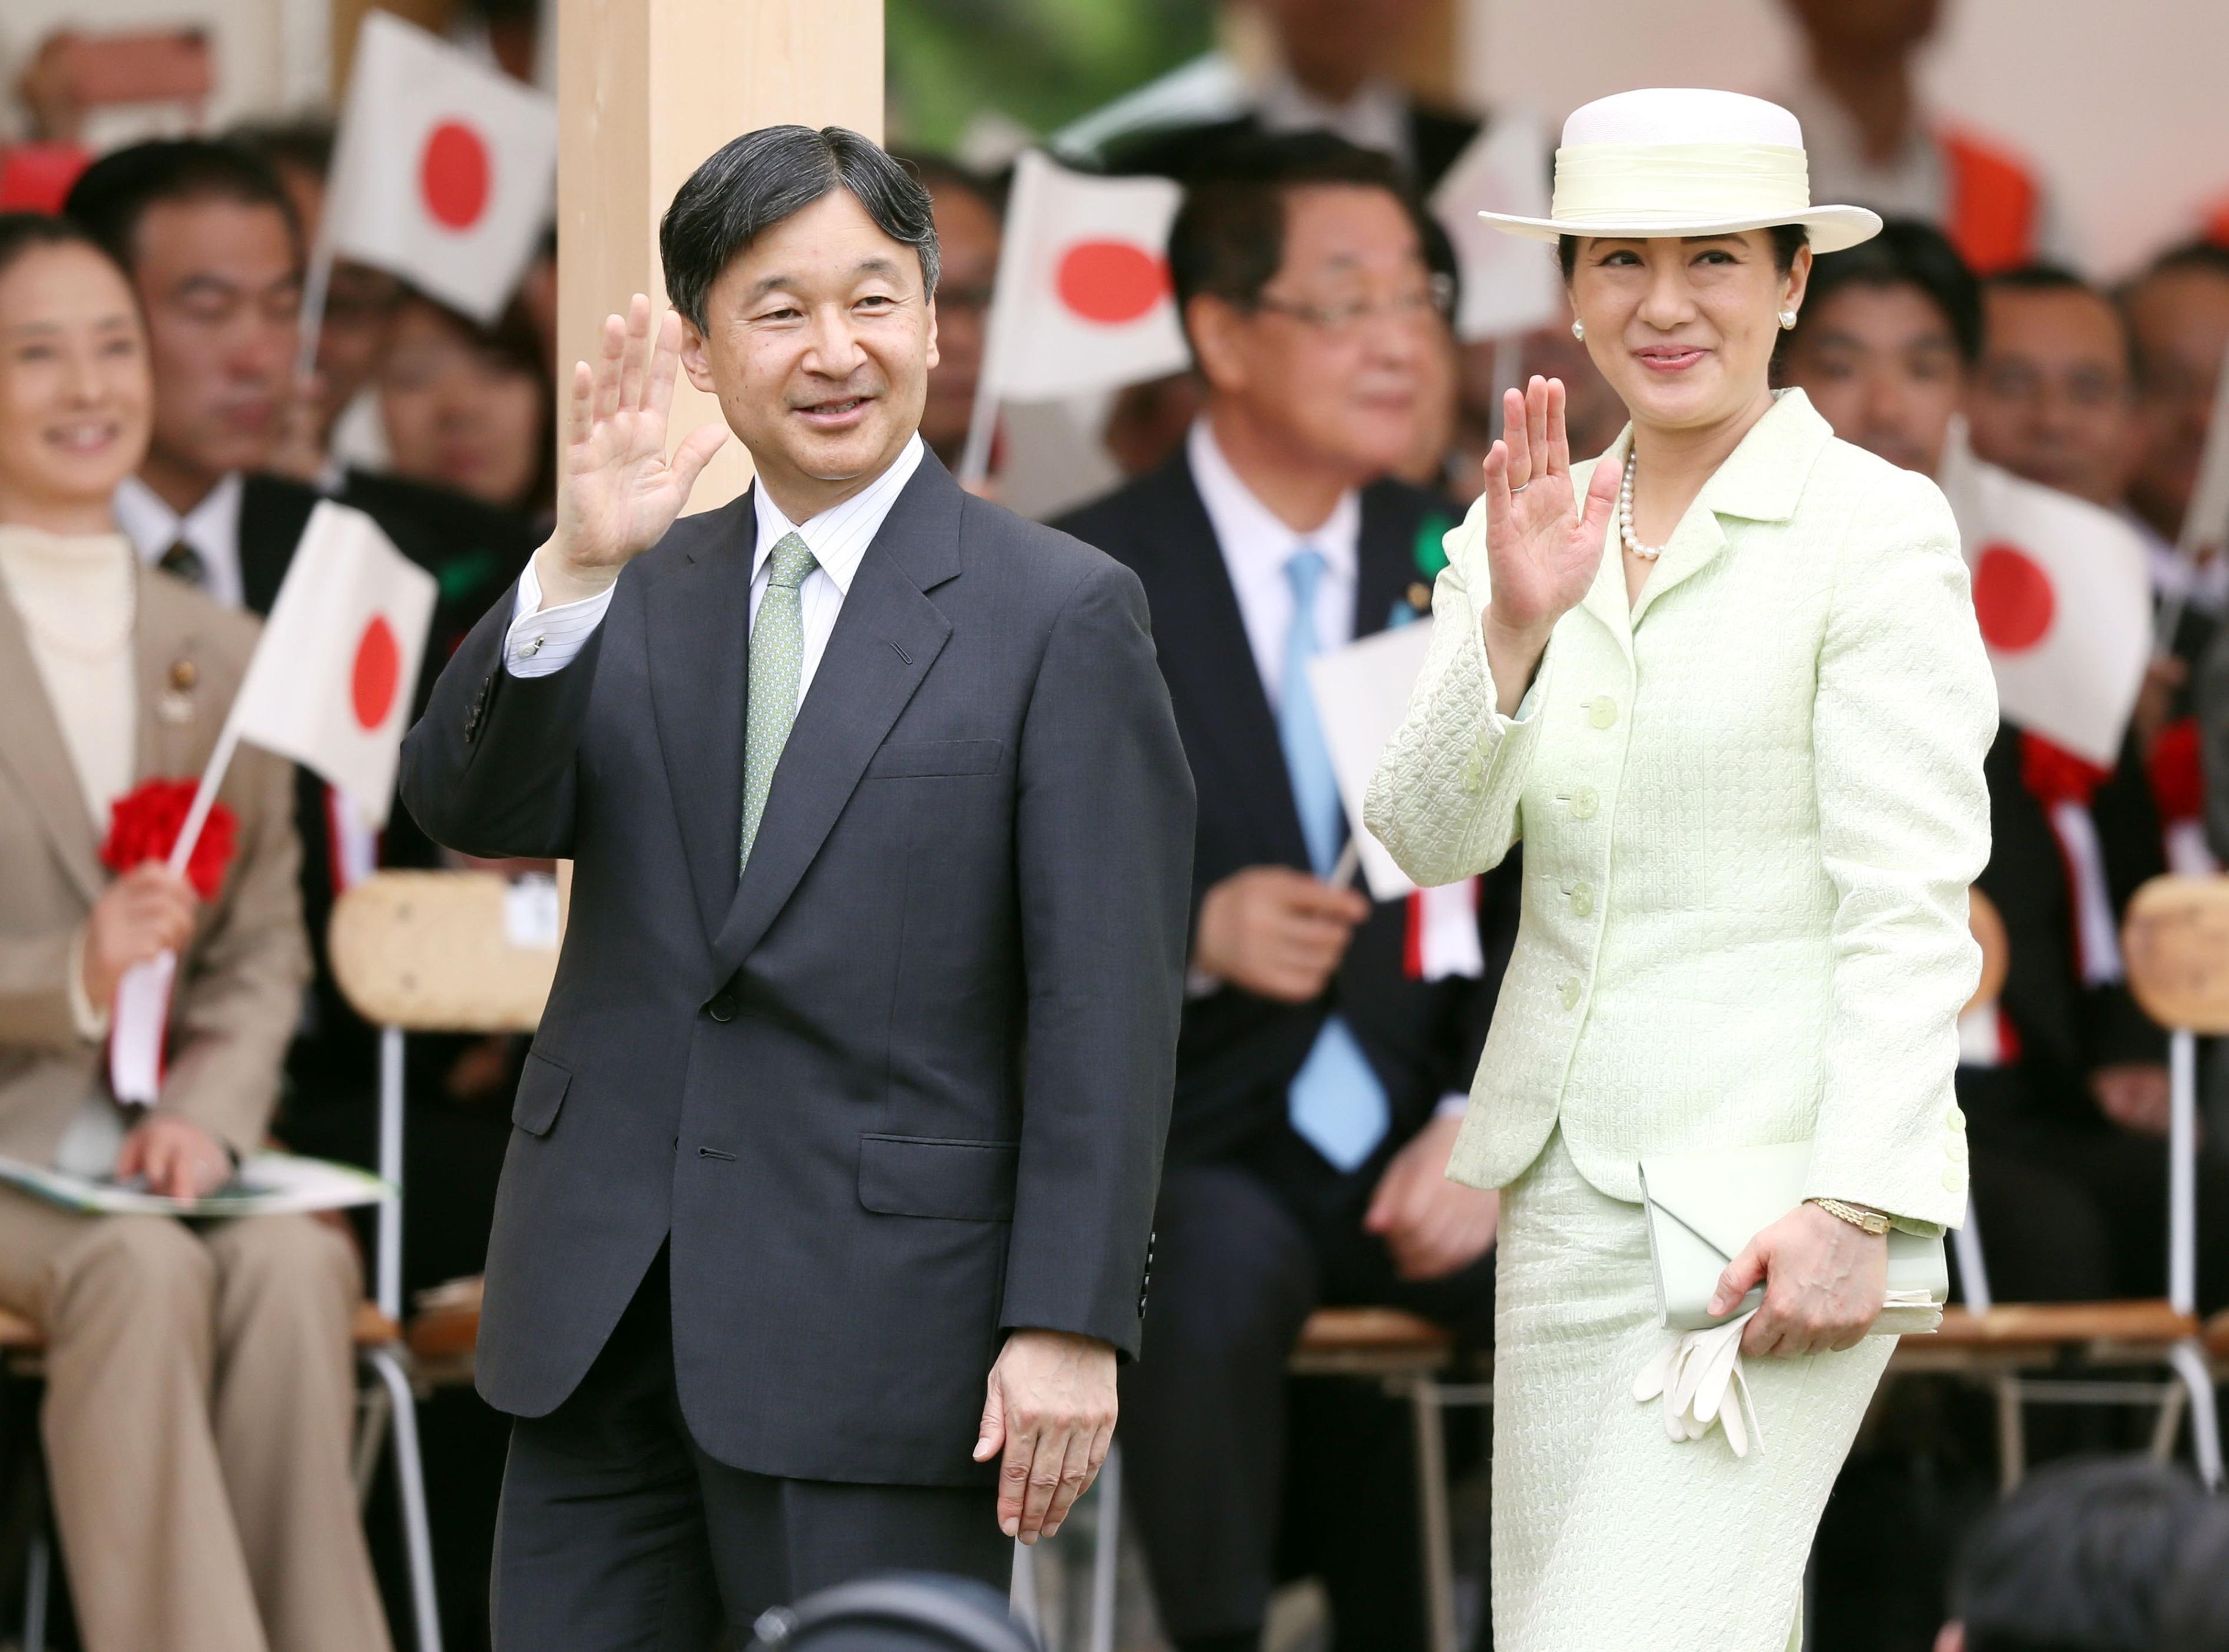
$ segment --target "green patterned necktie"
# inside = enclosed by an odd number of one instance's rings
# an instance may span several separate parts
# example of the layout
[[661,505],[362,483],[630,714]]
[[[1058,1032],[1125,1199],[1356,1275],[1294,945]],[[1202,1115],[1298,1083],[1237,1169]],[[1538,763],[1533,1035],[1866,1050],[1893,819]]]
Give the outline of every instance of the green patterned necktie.
[[800,586],[818,564],[811,550],[795,531],[784,535],[772,550],[768,585],[749,631],[748,696],[739,870],[747,864],[765,810],[773,777],[793,723],[799,701],[804,638]]

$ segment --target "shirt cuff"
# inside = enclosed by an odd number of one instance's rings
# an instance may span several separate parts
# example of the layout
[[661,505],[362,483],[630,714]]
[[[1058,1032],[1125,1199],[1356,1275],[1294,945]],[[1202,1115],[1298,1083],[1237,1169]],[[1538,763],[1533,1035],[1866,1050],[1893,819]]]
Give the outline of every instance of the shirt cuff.
[[573,662],[602,619],[611,602],[616,582],[592,598],[543,610],[542,591],[530,559],[517,583],[512,620],[505,636],[504,659],[507,674],[524,679],[556,674]]
[[1442,1095],[1435,1107],[1434,1117],[1462,1117],[1467,1111],[1470,1098],[1467,1092],[1451,1092]]
[[67,962],[67,995],[72,1021],[78,1035],[87,1042],[98,1042],[108,1035],[110,1019],[109,1006],[94,1006],[88,997],[84,983],[83,968],[87,932],[81,927],[71,940]]

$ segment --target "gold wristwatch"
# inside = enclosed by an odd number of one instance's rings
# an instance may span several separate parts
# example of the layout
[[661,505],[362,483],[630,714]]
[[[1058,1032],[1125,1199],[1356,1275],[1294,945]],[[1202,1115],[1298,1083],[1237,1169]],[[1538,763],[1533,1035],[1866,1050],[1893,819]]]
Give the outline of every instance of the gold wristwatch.
[[1830,1198],[1818,1197],[1807,1201],[1829,1214],[1858,1227],[1869,1235],[1880,1236],[1887,1233],[1892,1225],[1888,1216],[1878,1211]]

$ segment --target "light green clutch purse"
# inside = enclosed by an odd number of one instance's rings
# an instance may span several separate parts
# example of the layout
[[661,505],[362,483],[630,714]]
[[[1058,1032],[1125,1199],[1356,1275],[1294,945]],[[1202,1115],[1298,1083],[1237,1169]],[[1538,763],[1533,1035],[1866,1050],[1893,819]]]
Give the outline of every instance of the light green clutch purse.
[[[1800,1142],[1757,1147],[1719,1149],[1644,1157],[1639,1168],[1654,1280],[1663,1326],[1679,1331],[1701,1330],[1753,1310],[1763,1300],[1763,1287],[1754,1289],[1730,1315],[1711,1316],[1705,1309],[1724,1270],[1757,1233],[1800,1205],[1813,1147]],[[1892,1228],[1888,1234],[1887,1303],[1871,1335],[1898,1335],[1932,1331],[1939,1325],[1949,1284],[1944,1243]]]

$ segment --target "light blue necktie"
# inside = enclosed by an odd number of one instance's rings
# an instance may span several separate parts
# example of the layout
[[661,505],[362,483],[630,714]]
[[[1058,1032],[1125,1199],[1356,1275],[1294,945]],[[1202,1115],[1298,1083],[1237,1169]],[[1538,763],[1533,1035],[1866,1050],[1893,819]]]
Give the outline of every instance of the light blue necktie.
[[[1280,740],[1312,868],[1319,878],[1327,877],[1335,866],[1346,834],[1336,776],[1320,726],[1307,668],[1320,649],[1314,623],[1315,599],[1326,562],[1320,553],[1304,546],[1288,559],[1284,567],[1295,602],[1286,644],[1279,720]],[[1337,1169],[1350,1172],[1366,1161],[1387,1132],[1391,1112],[1384,1092],[1345,1019],[1335,1013],[1326,1020],[1288,1092],[1288,1116],[1294,1130]]]

